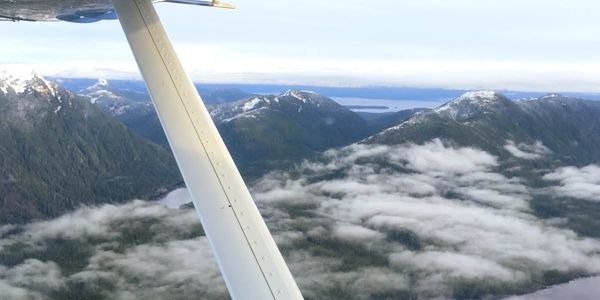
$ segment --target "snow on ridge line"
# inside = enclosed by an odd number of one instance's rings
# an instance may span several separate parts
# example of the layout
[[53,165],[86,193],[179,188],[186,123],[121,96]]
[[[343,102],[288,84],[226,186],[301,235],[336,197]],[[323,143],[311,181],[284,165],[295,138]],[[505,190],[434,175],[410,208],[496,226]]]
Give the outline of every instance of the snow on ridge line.
[[458,99],[467,99],[480,98],[487,99],[496,97],[500,94],[495,91],[487,90],[483,90],[479,91],[473,91],[467,92],[457,98]]
[[257,114],[268,109],[267,107],[262,107],[254,110],[246,111],[245,111],[236,115],[222,120],[223,123],[231,122],[232,121],[239,118],[252,118],[256,119],[257,118],[256,115]]
[[21,69],[10,70],[6,69],[7,70],[0,70],[0,85],[2,86],[1,90],[6,95],[8,91],[8,87],[12,88],[16,94],[24,93],[31,82],[37,79],[41,80],[45,86],[50,92],[52,96],[56,96],[56,92],[51,82],[50,82],[34,70],[25,71]]
[[281,97],[290,96],[295,98],[305,103],[308,101],[310,101],[311,100],[306,98],[301,94],[305,94],[320,95],[315,92],[311,91],[305,91],[293,89],[290,89],[280,95]]
[[435,109],[433,110],[437,113],[454,110],[454,106],[461,103],[471,101],[474,103],[481,105],[482,104],[488,104],[496,102],[496,99],[503,95],[495,91],[487,90],[482,90],[480,91],[473,91],[467,92]]
[[0,73],[0,83],[1,81],[3,86],[2,91],[6,94],[8,91],[8,87],[12,88],[17,94],[23,93],[26,89],[28,82],[32,80],[36,75],[36,73],[32,71],[28,72],[10,72],[10,73],[6,70],[2,70]]
[[308,94],[319,95],[319,94],[313,91],[308,90],[290,89],[288,90],[281,95],[284,96],[288,96],[294,93],[304,93]]
[[245,102],[242,108],[242,110],[245,112],[253,109],[264,100],[259,97],[255,97],[249,100],[250,101]]
[[109,83],[107,79],[99,78],[96,83],[83,89],[78,92],[80,94],[84,93],[97,92],[98,90],[102,91],[106,91],[110,87]]

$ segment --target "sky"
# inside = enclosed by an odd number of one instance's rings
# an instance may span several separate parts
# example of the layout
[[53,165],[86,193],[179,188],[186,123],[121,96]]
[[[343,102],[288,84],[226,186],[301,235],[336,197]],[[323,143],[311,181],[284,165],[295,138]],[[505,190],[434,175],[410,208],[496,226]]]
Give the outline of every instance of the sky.
[[[195,81],[211,83],[253,83],[308,84],[331,86],[398,86],[473,89],[506,89],[548,92],[600,92],[600,35],[596,32],[600,25],[600,2],[591,0],[558,1],[554,0],[368,0],[325,1],[321,0],[292,0],[264,1],[236,0],[237,10],[227,10],[172,4],[157,4],[158,11],[187,69]],[[79,77],[140,78],[118,21],[106,21],[92,24],[0,22],[3,46],[0,50],[0,65],[35,69],[45,75]]]

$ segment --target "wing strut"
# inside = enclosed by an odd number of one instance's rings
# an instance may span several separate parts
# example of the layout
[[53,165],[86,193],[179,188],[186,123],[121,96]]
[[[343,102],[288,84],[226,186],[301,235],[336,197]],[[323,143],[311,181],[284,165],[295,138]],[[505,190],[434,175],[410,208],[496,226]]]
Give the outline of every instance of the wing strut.
[[303,299],[301,294],[288,268],[258,210],[239,172],[190,78],[184,70],[160,21],[151,0],[113,0],[119,19],[147,86],[177,162],[213,250],[230,293],[233,299]]

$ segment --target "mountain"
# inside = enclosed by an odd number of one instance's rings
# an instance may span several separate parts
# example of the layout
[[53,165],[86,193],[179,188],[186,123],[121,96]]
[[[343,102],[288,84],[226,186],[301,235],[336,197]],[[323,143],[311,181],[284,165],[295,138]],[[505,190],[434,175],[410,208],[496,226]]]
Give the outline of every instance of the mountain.
[[[370,124],[325,97],[292,89],[281,95],[251,97],[234,103],[216,105],[208,107],[233,153],[245,161],[244,172],[282,168],[250,182],[252,193],[306,299],[502,299],[600,273],[600,225],[599,168],[600,103],[553,94],[535,99],[513,101],[498,92],[469,92],[433,110],[400,112]],[[211,257],[210,245],[199,228],[196,214],[187,204],[181,209],[164,207],[190,200],[180,189],[159,202],[134,201],[125,204],[83,208],[53,220],[0,228],[0,280],[4,293],[18,297],[61,299],[118,298],[124,294],[134,298],[227,299],[226,288]],[[0,87],[10,100],[2,102],[0,120],[18,124],[14,127],[25,130],[41,119],[80,118],[83,107],[96,135],[108,132],[118,136],[120,131],[102,124],[100,114],[91,104],[37,79],[29,79],[25,85],[10,79]],[[43,165],[61,158],[53,148],[90,139],[79,132],[59,139],[55,127],[80,128],[77,122],[45,123],[41,145],[48,148],[43,156],[31,156],[32,148],[17,152],[29,158],[13,165],[23,165],[30,161]],[[24,181],[3,162],[0,169],[0,186],[9,188]],[[74,168],[69,157],[63,169],[51,167],[54,177]],[[285,159],[310,157],[316,157],[288,168]],[[375,124],[385,129],[363,140]],[[46,169],[38,167],[32,181],[40,181]],[[123,140],[115,139],[108,143],[123,148]],[[65,182],[87,181],[83,175]],[[319,154],[323,149],[351,144]],[[24,144],[21,136],[10,143]],[[0,136],[0,146],[8,138]],[[3,151],[0,159],[10,158]],[[68,147],[60,153],[74,152]]]
[[600,102],[562,96],[557,94],[553,94],[533,99],[512,101],[500,93],[487,91],[469,92],[431,111],[419,112],[400,124],[373,136],[367,140],[368,143],[395,144],[406,142],[422,143],[435,138],[442,138],[463,146],[475,146],[501,157],[512,157],[508,144],[536,145],[539,141],[553,153],[551,157],[567,164],[582,165],[600,161],[600,152],[596,150],[600,142]]
[[[143,81],[129,80],[117,80],[97,79],[58,78],[56,80],[62,84],[66,89],[77,91],[87,96],[94,96],[89,94],[95,92],[105,93],[103,91],[128,98],[137,102],[150,102],[149,96]],[[202,97],[204,102],[208,104],[215,104],[233,102],[255,95],[236,88],[230,87],[207,87],[203,85],[196,85],[196,87]]]
[[233,102],[237,101],[254,96],[254,94],[248,93],[235,88],[221,88],[217,89],[199,89],[199,91],[203,100],[206,104],[216,104]]
[[124,123],[128,128],[137,134],[169,150],[168,142],[165,135],[152,103],[148,95],[132,89],[115,88],[111,83],[104,79],[99,79],[98,82],[78,92],[78,94],[89,98],[91,102],[107,113]]
[[[380,114],[376,117],[372,116],[368,116],[366,119],[368,123],[370,133],[373,134],[379,133],[381,131],[391,127],[399,124],[405,121],[413,115],[417,113],[430,110],[423,108],[414,108],[390,113]],[[365,116],[360,116],[363,117],[365,120]]]
[[[114,202],[135,198],[147,198],[182,182],[172,156],[160,147],[135,135],[122,124],[100,110],[85,99],[35,74],[16,76],[0,72],[0,197],[4,203],[0,210],[0,223],[28,221],[32,219],[55,216],[84,204]],[[95,100],[101,102],[112,95],[105,95]]]
[[[78,92],[78,94],[88,97],[90,102],[109,114],[121,120],[133,130],[137,132],[138,126],[134,126],[139,119],[155,114],[154,109],[148,95],[131,90],[113,88],[106,79],[99,79],[97,83]],[[139,135],[145,136],[140,131]]]
[[315,93],[296,90],[290,90],[280,95],[258,96],[233,103],[224,104],[210,107],[210,112],[217,125],[220,132],[241,169],[247,174],[261,174],[269,170],[281,168],[299,160],[330,148],[349,144],[364,138],[368,134],[366,121],[353,112],[343,107],[334,101]]
[[[332,100],[314,93],[291,90],[279,95],[253,96],[234,102],[208,104],[207,108],[240,169],[246,175],[259,175],[274,169],[278,169],[321,151],[355,142],[365,137],[370,133],[367,123],[355,113],[343,107]],[[168,149],[168,144],[160,123],[149,102],[130,100],[119,90],[112,87],[108,82],[102,80],[80,92],[103,110],[119,119],[134,132]],[[250,95],[234,89],[214,91],[203,95],[204,99],[211,99],[216,102],[227,101],[236,97]]]
[[[104,79],[99,79],[96,83],[77,92],[81,95],[89,98],[91,102],[99,107],[104,111],[115,117],[124,123],[129,128],[137,134],[169,150],[168,142],[148,94],[143,92],[138,91],[137,86],[129,89],[125,83],[119,81],[116,85]],[[214,89],[202,91],[202,97],[205,103],[211,103],[215,104],[231,102],[252,96],[252,94],[246,93],[236,89]]]

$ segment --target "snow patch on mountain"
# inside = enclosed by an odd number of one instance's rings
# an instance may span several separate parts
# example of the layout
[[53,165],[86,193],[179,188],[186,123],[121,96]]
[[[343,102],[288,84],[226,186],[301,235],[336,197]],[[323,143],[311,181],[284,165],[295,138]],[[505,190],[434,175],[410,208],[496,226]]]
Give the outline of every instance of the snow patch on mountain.
[[435,109],[435,111],[439,113],[454,110],[458,106],[464,104],[475,104],[481,106],[494,103],[498,100],[496,99],[502,95],[494,91],[474,91],[472,92],[468,92],[458,97]]
[[95,84],[80,91],[79,94],[89,99],[91,103],[99,107],[113,116],[136,115],[146,114],[153,110],[151,102],[147,100],[135,100],[137,95],[134,93],[128,93],[128,90],[121,90],[113,88],[106,79],[99,79]]
[[258,97],[255,97],[245,103],[244,104],[242,108],[243,111],[246,112],[255,109],[257,105],[264,101],[265,100]]
[[5,95],[6,93],[7,95],[9,87],[17,94],[23,93],[25,91],[29,81],[31,80],[33,76],[32,72],[17,73],[10,71],[11,72],[4,70],[0,72],[0,87]]
[[97,83],[96,85],[103,86],[108,86],[108,80],[103,78],[100,78]]
[[221,121],[223,123],[231,122],[231,121],[242,118],[250,118],[257,119],[257,116],[268,109],[268,107],[262,107],[255,110],[253,110],[245,112],[235,115],[232,117],[226,118]]
[[471,91],[473,92],[468,92],[433,110],[438,114],[448,116],[455,120],[466,119],[478,113],[489,113],[491,108],[495,107],[508,99],[500,93],[493,91]]
[[467,92],[460,96],[456,99],[458,101],[474,99],[478,99],[487,100],[493,99],[499,95],[501,95],[500,94],[494,91],[488,91],[484,90],[482,91],[475,91]]
[[563,98],[564,98],[564,96],[560,94],[556,93],[551,93],[536,99],[536,100],[538,99],[542,100],[546,99]]
[[48,93],[53,96],[56,96],[55,84],[48,81],[36,72],[34,71],[12,70],[0,70],[0,89],[5,96],[11,90],[16,94],[21,94],[26,92],[28,88],[41,93]]
[[109,85],[108,81],[105,79],[99,79],[97,83],[80,91],[79,93],[89,98],[90,98],[91,103],[95,104],[99,101],[124,101],[123,97],[120,96],[114,93]]
[[[376,134],[376,136],[380,136],[390,132],[393,131],[404,128],[408,127],[424,122],[428,120],[427,116],[432,112],[426,111],[419,111],[421,112],[416,112],[415,114],[405,121],[395,126],[386,129]],[[365,141],[372,139],[372,137],[370,137],[365,139]]]
[[43,77],[36,74],[35,76],[43,82],[43,84],[48,90],[52,96],[56,97],[57,94],[54,86],[55,84],[47,80]]
[[310,99],[307,99],[306,94],[319,95],[314,92],[308,91],[293,90],[289,90],[280,95],[282,97],[292,97],[296,99],[305,103],[308,101],[310,101]]

